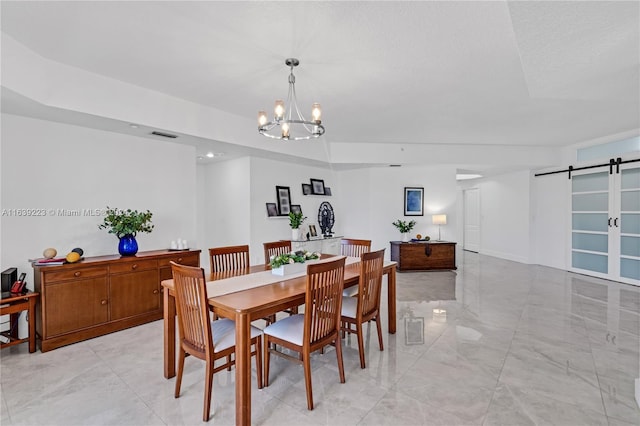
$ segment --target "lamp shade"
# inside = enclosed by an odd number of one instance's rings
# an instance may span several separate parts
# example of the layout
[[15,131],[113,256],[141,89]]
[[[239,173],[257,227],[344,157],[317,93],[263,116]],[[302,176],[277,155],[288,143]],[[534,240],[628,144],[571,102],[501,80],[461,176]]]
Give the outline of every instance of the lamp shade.
[[438,215],[432,215],[432,223],[435,225],[446,225],[447,223],[447,218],[446,214],[442,214]]

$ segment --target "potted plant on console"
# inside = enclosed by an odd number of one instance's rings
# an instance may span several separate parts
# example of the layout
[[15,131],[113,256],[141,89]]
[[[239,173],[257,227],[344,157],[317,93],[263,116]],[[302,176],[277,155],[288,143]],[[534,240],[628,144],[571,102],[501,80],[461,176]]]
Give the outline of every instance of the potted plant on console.
[[300,227],[306,218],[301,212],[289,212],[290,227],[292,228],[292,240],[295,241],[301,239],[300,231]]
[[125,210],[107,207],[103,221],[99,226],[100,229],[108,229],[108,232],[116,235],[120,241],[118,246],[118,250],[121,256],[132,256],[136,254],[138,250],[138,245],[135,238],[138,232],[150,233],[155,228],[151,222],[152,214],[148,209],[145,213],[129,209]]
[[409,221],[409,222],[398,219],[394,222],[391,223],[403,234],[403,242],[408,242],[408,234],[413,228],[416,224],[417,223],[413,220]]

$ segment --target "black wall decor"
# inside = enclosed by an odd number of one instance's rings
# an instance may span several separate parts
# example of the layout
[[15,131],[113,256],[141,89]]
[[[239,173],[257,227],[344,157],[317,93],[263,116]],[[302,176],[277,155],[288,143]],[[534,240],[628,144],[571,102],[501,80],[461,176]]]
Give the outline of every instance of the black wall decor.
[[334,225],[335,221],[335,217],[333,209],[329,202],[321,202],[318,213],[318,223],[324,236],[328,236],[332,235],[332,229]]

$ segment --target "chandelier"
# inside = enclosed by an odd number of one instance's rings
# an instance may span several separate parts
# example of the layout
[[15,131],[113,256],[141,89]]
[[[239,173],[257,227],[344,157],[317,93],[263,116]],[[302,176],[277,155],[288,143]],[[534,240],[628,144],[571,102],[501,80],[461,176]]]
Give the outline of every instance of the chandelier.
[[324,134],[325,129],[321,123],[321,107],[319,103],[313,103],[311,111],[312,121],[306,120],[298,108],[295,87],[295,77],[292,70],[301,63],[295,58],[288,58],[284,63],[290,67],[290,74],[288,79],[289,85],[289,89],[286,103],[282,100],[276,100],[274,111],[275,115],[273,121],[268,121],[266,112],[263,110],[258,112],[258,130],[260,134],[270,138],[282,140],[307,140],[313,137],[316,138]]

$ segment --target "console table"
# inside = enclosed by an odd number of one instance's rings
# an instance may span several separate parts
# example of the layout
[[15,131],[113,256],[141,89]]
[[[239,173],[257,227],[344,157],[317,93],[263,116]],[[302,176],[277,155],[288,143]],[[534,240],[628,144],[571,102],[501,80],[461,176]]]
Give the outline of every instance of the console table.
[[397,267],[398,271],[416,271],[439,270],[456,270],[455,251],[456,243],[443,241],[413,242],[409,242],[391,241],[391,260],[398,263]]
[[[11,294],[7,297],[0,298],[0,315],[10,315],[10,327],[8,331],[0,333],[9,341],[0,343],[0,349],[29,341],[29,352],[32,353],[36,351],[35,313],[36,302],[39,295],[37,292],[28,291],[26,294]],[[19,315],[22,311],[27,311],[28,315],[28,337],[20,339],[18,335],[17,323]]]
[[162,294],[160,282],[173,277],[169,261],[191,266],[199,266],[200,250],[185,250],[181,251],[157,250],[138,253],[134,256],[123,257],[116,255],[88,257],[78,262],[55,266],[34,266],[34,281],[35,289],[41,296],[37,306],[36,329],[41,339],[41,348],[43,352],[66,345],[163,318]]

